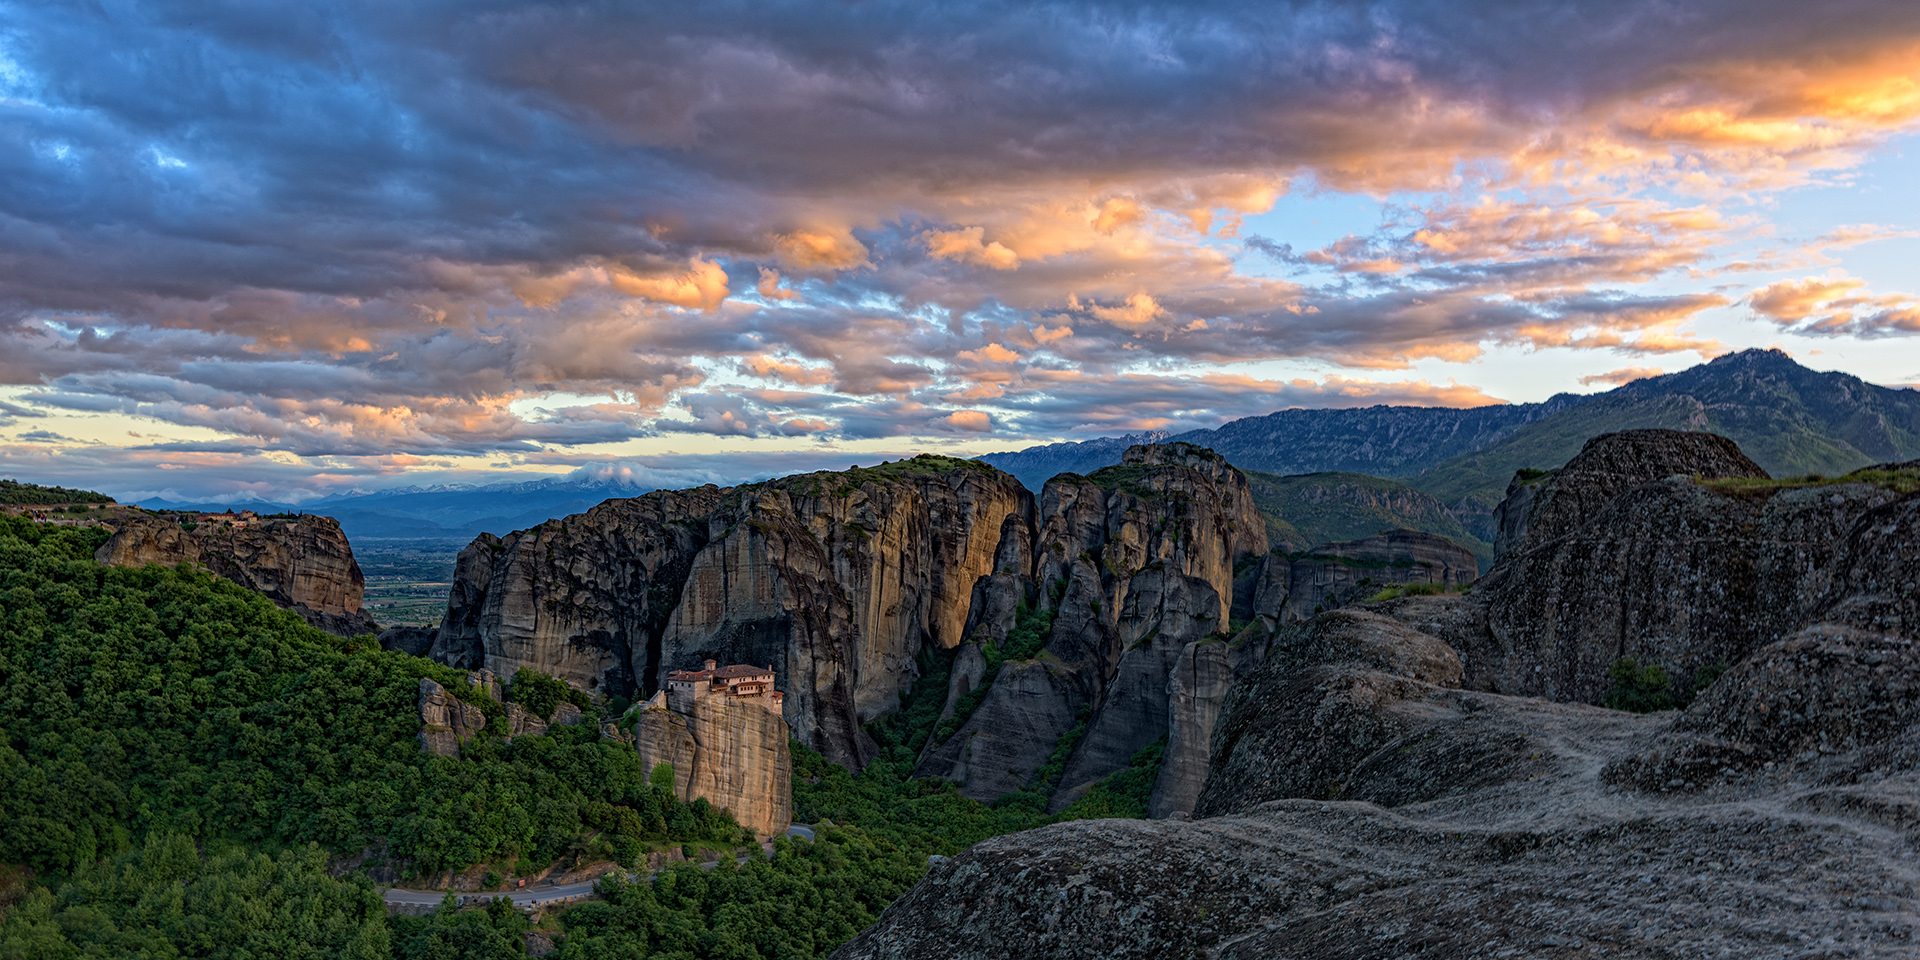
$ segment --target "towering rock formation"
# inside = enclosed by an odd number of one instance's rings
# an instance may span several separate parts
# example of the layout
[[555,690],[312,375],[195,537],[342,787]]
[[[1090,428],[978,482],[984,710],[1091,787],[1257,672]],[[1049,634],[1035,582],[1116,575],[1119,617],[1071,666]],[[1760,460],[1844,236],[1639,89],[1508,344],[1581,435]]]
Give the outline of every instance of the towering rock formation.
[[719,667],[709,660],[704,670],[670,672],[667,687],[640,710],[636,732],[636,748],[649,771],[664,763],[672,766],[675,794],[687,802],[699,797],[732,814],[737,823],[763,837],[782,834],[792,822],[790,732],[782,716],[782,694],[770,689],[774,671],[745,666]]
[[1469,607],[1484,614],[1486,627],[1449,637],[1464,657],[1469,687],[1595,703],[1611,684],[1606,669],[1620,656],[1660,664],[1685,692],[1703,670],[1736,662],[1763,644],[1783,638],[1808,623],[1830,593],[1847,541],[1866,516],[1901,495],[1864,472],[1856,482],[1772,483],[1723,438],[1646,429],[1597,438],[1564,470],[1502,505],[1502,516],[1523,519],[1495,568],[1478,585]]
[[609,501],[580,514],[497,539],[482,536],[460,554],[450,606],[432,654],[447,663],[482,664],[504,675],[526,665],[596,689],[621,694],[658,690],[665,670],[711,660],[776,664],[793,734],[842,764],[858,766],[873,750],[859,725],[892,709],[917,675],[915,658],[924,646],[951,648],[961,642],[976,579],[993,571],[1005,524],[1030,525],[1033,499],[1013,478],[978,462],[924,456],[871,468],[803,475],[727,489],[710,487]]
[[153,563],[172,567],[186,562],[204,565],[211,573],[263,594],[280,607],[291,610],[318,628],[343,637],[377,632],[378,626],[362,608],[364,578],[338,522],[331,518],[305,515],[291,519],[257,519],[237,523],[201,522],[189,531],[176,520],[154,516],[128,520],[96,552],[97,561],[114,566],[138,567]]
[[[1052,753],[1059,737],[1084,719],[1087,727],[1063,773],[1055,805],[1063,805],[1098,780],[1126,766],[1133,754],[1170,732],[1170,683],[1179,662],[1195,660],[1195,644],[1229,642],[1237,580],[1253,577],[1267,551],[1264,521],[1256,511],[1244,477],[1213,452],[1186,444],[1130,447],[1119,464],[1086,477],[1063,475],[1045,485],[1033,550],[1030,586],[1008,576],[982,593],[982,602],[995,612],[1013,605],[1002,598],[1028,592],[1039,602],[1054,604],[1054,621],[1044,649],[1032,659],[1002,663],[978,708],[948,741],[931,746],[918,772],[952,779],[970,796],[990,798],[1023,788]],[[1005,636],[1004,615],[982,616],[980,626],[994,639]]]

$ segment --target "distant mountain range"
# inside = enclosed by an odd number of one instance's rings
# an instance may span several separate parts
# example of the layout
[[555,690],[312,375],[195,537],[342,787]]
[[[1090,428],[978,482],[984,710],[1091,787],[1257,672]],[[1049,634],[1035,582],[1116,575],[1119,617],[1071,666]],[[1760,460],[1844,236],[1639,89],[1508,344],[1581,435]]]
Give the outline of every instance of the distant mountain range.
[[[1727,435],[1774,476],[1816,473],[1835,475],[1873,463],[1920,458],[1920,391],[1874,386],[1848,374],[1809,370],[1779,351],[1747,350],[1675,373],[1640,380],[1596,395],[1559,394],[1541,403],[1486,406],[1466,409],[1388,406],[1327,410],[1287,410],[1181,434],[1147,433],[1043,445],[977,458],[1012,474],[1035,492],[1059,472],[1088,473],[1114,463],[1131,444],[1181,440],[1213,448],[1251,476],[1275,542],[1293,549],[1403,526],[1449,536],[1484,557],[1493,535],[1492,512],[1517,468],[1558,468],[1592,436],[1636,426],[1704,430]],[[482,532],[503,534],[586,509],[609,498],[637,496],[652,487],[599,479],[558,478],[470,487],[419,487],[341,495],[295,504],[260,501],[215,505],[146,500],[141,507],[319,513],[336,517],[351,538],[470,538]]]
[[413,538],[469,539],[485,531],[500,535],[537,525],[546,520],[583,511],[609,498],[635,496],[653,488],[607,481],[554,479],[472,486],[407,487],[384,491],[341,494],[295,504],[258,500],[213,504],[191,503],[152,499],[137,503],[150,509],[251,510],[262,513],[295,512],[327,515],[338,519],[350,539]]
[[[1342,471],[1399,479],[1437,499],[1474,539],[1492,540],[1492,513],[1514,472],[1523,467],[1553,469],[1567,462],[1592,436],[1628,428],[1657,427],[1710,431],[1733,438],[1747,454],[1776,476],[1815,473],[1835,475],[1870,464],[1920,457],[1920,391],[1875,386],[1845,373],[1813,371],[1777,350],[1753,350],[1730,354],[1677,373],[1647,378],[1595,395],[1560,394],[1542,403],[1460,409],[1382,406],[1334,410],[1288,410],[1168,437],[1213,448],[1241,469],[1281,475]],[[1106,438],[1078,443],[1059,443],[980,457],[1035,489],[1055,472],[1087,473],[1116,461],[1131,438]]]

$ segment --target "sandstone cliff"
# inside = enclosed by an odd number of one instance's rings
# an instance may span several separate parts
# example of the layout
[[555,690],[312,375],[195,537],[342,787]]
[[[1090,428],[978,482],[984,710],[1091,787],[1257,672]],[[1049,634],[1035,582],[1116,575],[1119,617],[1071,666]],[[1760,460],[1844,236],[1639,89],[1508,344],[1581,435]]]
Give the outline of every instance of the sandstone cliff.
[[775,664],[794,735],[840,763],[858,766],[873,749],[859,725],[893,708],[918,674],[914,659],[926,645],[950,649],[961,643],[977,579],[994,571],[1009,519],[1020,529],[1031,523],[1032,497],[1012,478],[980,463],[925,456],[870,468],[803,475],[727,489],[712,487],[609,501],[586,512],[498,539],[482,537],[460,555],[450,605],[432,654],[447,663],[482,663],[503,675],[527,665],[594,689],[625,695],[655,691],[665,670],[692,666],[703,660]]
[[378,632],[377,624],[362,608],[364,577],[337,522],[327,517],[303,516],[293,519],[261,519],[237,528],[227,524],[201,523],[189,531],[172,519],[152,516],[127,520],[96,553],[97,561],[115,566],[138,567],[153,563],[170,566],[186,563],[200,564],[214,574],[265,595],[277,605],[296,613],[316,627],[343,637]]
[[670,709],[662,699],[639,712],[635,746],[649,771],[664,762],[673,768],[675,793],[687,802],[703,796],[716,807],[729,811],[738,823],[762,837],[781,835],[792,822],[792,766],[789,748],[789,729],[781,717],[752,698],[733,698],[723,694],[700,698],[683,710]]

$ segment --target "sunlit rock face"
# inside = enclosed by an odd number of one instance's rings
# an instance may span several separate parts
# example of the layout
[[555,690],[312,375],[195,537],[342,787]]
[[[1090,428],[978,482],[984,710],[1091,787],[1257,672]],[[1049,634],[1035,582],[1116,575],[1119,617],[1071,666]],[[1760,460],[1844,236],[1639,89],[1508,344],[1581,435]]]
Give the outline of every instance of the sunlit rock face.
[[874,468],[803,475],[727,489],[711,487],[608,501],[587,512],[501,538],[479,537],[459,558],[449,610],[433,650],[447,663],[478,660],[502,676],[528,665],[595,690],[624,695],[656,691],[666,670],[690,667],[705,659],[775,665],[793,735],[841,763],[858,766],[874,749],[859,725],[892,709],[917,676],[915,658],[924,647],[951,648],[962,642],[976,581],[994,571],[1008,522],[1023,532],[1031,525],[1032,496],[1011,477],[980,463],[924,456]]
[[153,562],[167,567],[187,563],[200,564],[216,575],[263,594],[279,606],[299,614],[311,624],[336,635],[349,636],[379,631],[374,619],[362,609],[364,578],[338,522],[329,517],[304,516],[286,519],[254,519],[239,522],[201,521],[190,531],[174,519],[136,518],[123,523],[112,538],[95,552],[97,561],[115,566],[140,567]]

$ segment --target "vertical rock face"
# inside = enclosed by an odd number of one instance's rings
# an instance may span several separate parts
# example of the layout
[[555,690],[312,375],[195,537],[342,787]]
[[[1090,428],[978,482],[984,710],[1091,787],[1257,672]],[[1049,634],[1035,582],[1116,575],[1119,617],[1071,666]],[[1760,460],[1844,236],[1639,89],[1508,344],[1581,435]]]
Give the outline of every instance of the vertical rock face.
[[657,697],[640,713],[635,746],[649,771],[664,763],[672,765],[675,793],[685,801],[704,797],[715,806],[730,812],[738,823],[761,836],[779,835],[791,824],[791,762],[788,727],[776,706],[768,707],[765,696],[734,696],[722,691],[693,696],[678,690]]
[[1132,755],[1170,732],[1170,676],[1190,645],[1216,636],[1223,644],[1231,628],[1236,580],[1252,577],[1267,551],[1265,528],[1242,475],[1213,452],[1186,444],[1130,447],[1119,464],[1086,477],[1057,476],[1043,488],[1027,585],[1001,573],[978,594],[986,612],[976,618],[975,629],[993,642],[1005,637],[1014,605],[1027,595],[1054,606],[1054,621],[1044,649],[1033,659],[1003,663],[978,709],[947,742],[930,746],[918,772],[952,779],[969,795],[987,800],[1026,786],[1054,750],[1057,739],[1083,720],[1087,727],[1065,768],[1054,803],[1063,806],[1098,780],[1126,766]]
[[199,523],[191,532],[170,519],[148,518],[129,520],[96,553],[96,560],[110,565],[136,567],[152,563],[170,566],[186,563],[201,563],[213,574],[264,594],[277,605],[299,614],[315,627],[344,637],[379,631],[376,623],[362,608],[364,577],[336,520],[327,517],[303,516],[293,519],[258,520],[237,528],[210,522]]
[[1504,557],[1476,591],[1487,609],[1488,631],[1481,640],[1461,639],[1471,687],[1595,703],[1610,686],[1607,667],[1620,656],[1662,665],[1686,691],[1702,669],[1736,662],[1756,648],[1785,636],[1811,620],[1830,590],[1850,533],[1869,514],[1898,496],[1870,483],[1845,483],[1744,494],[1719,490],[1678,476],[1630,489],[1590,513],[1585,524],[1550,540],[1528,539],[1528,547]]
[[1264,661],[1270,645],[1256,634],[1236,642],[1191,642],[1184,647],[1168,679],[1168,741],[1161,768],[1149,801],[1148,816],[1158,818],[1193,812],[1210,772],[1211,738],[1237,681]]
[[1020,536],[1007,549],[1006,525],[1030,530],[1033,498],[1012,478],[980,463],[925,456],[872,468],[803,475],[723,490],[713,487],[610,501],[588,511],[492,542],[484,536],[463,552],[434,655],[450,663],[477,658],[504,675],[525,664],[585,686],[624,695],[658,690],[665,670],[692,666],[704,659],[776,665],[793,734],[844,765],[863,764],[873,748],[858,726],[893,708],[917,675],[915,656],[927,645],[950,649],[962,641],[976,582],[1001,560],[1020,561]]
[[1395,530],[1357,541],[1324,544],[1291,561],[1288,596],[1281,613],[1284,621],[1298,621],[1373,595],[1386,587],[1426,583],[1452,592],[1470,583],[1477,577],[1477,561],[1469,550],[1437,535],[1411,530]]

